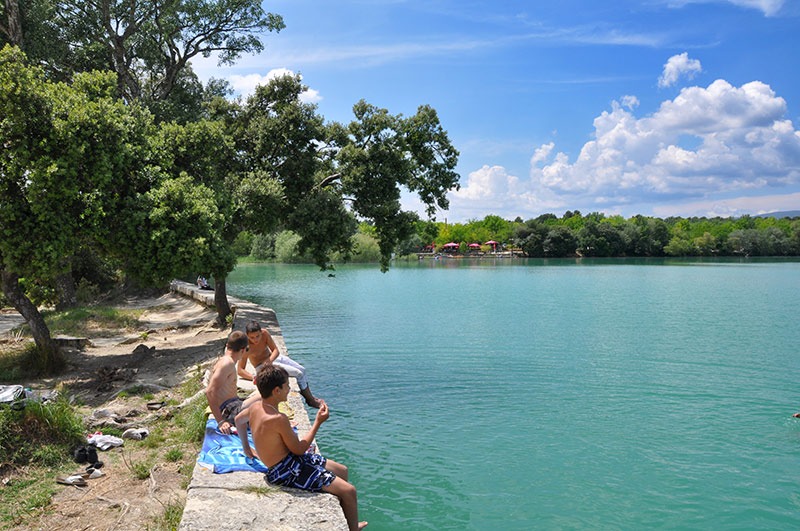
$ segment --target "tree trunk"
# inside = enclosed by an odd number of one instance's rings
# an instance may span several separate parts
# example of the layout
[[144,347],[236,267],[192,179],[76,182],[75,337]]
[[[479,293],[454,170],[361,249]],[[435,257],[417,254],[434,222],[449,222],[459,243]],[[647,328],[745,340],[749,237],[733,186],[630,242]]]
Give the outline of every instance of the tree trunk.
[[217,309],[217,322],[219,326],[225,326],[226,322],[226,317],[232,313],[227,297],[226,290],[226,281],[225,277],[220,278],[214,277],[215,305]]
[[23,33],[18,0],[5,0],[7,19],[7,38],[12,45],[22,47],[23,43]]
[[63,311],[73,307],[77,304],[77,300],[75,290],[75,285],[72,274],[71,263],[71,259],[66,259],[69,264],[69,269],[65,272],[55,277],[56,287],[59,299],[55,307],[56,311]]
[[6,298],[25,319],[31,330],[35,342],[38,348],[45,352],[57,352],[57,346],[51,337],[50,332],[42,316],[35,305],[30,301],[20,288],[18,282],[18,274],[4,270],[0,274],[2,282],[2,288]]

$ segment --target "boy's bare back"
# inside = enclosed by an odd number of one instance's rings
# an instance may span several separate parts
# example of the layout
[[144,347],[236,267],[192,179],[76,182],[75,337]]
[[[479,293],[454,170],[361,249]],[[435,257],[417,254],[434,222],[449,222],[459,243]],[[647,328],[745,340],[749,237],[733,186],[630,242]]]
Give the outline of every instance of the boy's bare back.
[[284,414],[274,411],[271,405],[265,404],[263,400],[250,407],[249,420],[256,452],[259,458],[267,467],[274,466],[287,456],[290,450],[286,445],[281,434],[287,430],[296,436],[291,428],[288,418]]

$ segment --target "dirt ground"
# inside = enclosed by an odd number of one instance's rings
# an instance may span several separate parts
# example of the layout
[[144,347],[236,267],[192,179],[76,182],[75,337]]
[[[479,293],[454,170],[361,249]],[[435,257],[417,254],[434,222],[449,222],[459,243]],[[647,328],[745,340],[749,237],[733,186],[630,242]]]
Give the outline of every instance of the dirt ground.
[[[141,425],[150,429],[150,436],[142,441],[125,440],[124,445],[105,452],[98,451],[105,476],[89,480],[86,487],[60,486],[47,510],[37,518],[27,519],[22,529],[65,530],[108,530],[171,529],[177,513],[181,513],[199,444],[183,442],[179,430],[170,419],[172,407],[200,388],[201,366],[206,366],[222,353],[228,331],[213,327],[214,313],[190,299],[170,294],[156,298],[138,298],[126,300],[118,307],[147,309],[139,319],[143,323],[140,330],[121,330],[113,337],[89,337],[94,346],[67,350],[68,370],[57,377],[30,383],[32,387],[51,388],[62,387],[64,393],[75,396],[86,418],[99,408],[110,411],[118,429]],[[157,411],[148,411],[147,402],[165,402],[165,406]],[[137,479],[137,470],[141,478],[143,469],[151,472],[146,479]],[[195,386],[181,385],[188,378],[194,378]],[[81,471],[87,466],[75,464],[74,472]],[[98,336],[109,336],[109,330],[98,331]],[[88,432],[103,431],[103,427],[97,427]],[[165,513],[174,518],[165,520]]]

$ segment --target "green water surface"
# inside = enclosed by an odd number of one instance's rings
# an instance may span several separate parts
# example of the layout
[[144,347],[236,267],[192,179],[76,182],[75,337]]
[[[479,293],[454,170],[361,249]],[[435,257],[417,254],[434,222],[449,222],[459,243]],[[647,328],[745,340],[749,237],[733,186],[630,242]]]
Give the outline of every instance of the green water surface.
[[800,527],[800,420],[790,416],[800,410],[800,261],[585,260],[428,261],[396,265],[384,275],[374,266],[338,266],[333,278],[313,266],[241,265],[228,277],[228,293],[276,309],[290,356],[307,367],[313,392],[328,401],[332,414],[318,436],[324,455],[348,465],[359,494],[361,516],[373,529],[686,528],[796,529]]

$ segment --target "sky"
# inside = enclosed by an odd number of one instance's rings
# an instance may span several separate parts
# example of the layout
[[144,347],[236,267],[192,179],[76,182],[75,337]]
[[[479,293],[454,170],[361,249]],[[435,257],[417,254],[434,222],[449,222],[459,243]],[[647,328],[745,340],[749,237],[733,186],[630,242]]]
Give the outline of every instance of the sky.
[[[548,212],[560,215],[566,210],[635,216],[734,216],[800,209],[800,66],[796,50],[800,47],[800,0],[495,1],[447,0],[278,0],[263,3],[264,9],[284,16],[285,30],[264,35],[264,52],[242,57],[233,67],[219,67],[213,59],[194,59],[193,66],[200,79],[226,78],[243,97],[271,76],[299,72],[308,88],[303,100],[315,103],[326,120],[346,123],[353,119],[352,108],[359,99],[408,117],[423,103],[433,106],[459,153],[460,190],[449,191],[450,209],[436,211],[437,221],[462,222],[491,214],[526,220]],[[421,203],[410,193],[403,193],[403,208],[424,213]]]

